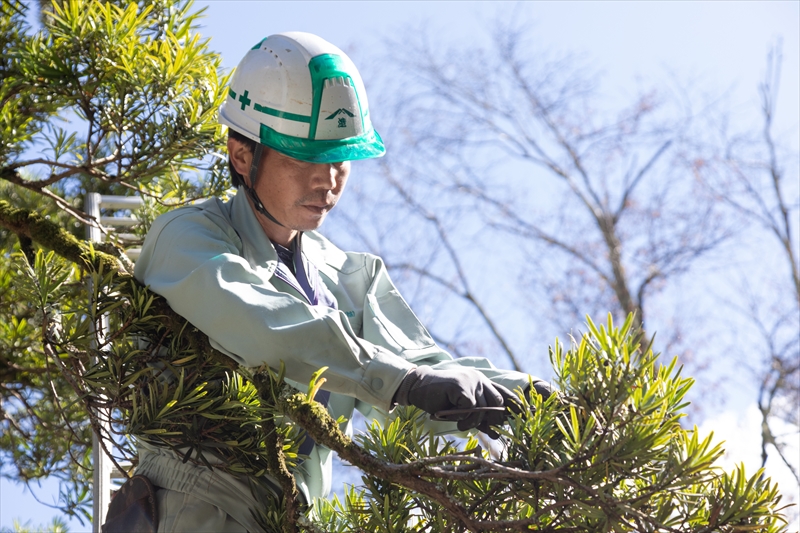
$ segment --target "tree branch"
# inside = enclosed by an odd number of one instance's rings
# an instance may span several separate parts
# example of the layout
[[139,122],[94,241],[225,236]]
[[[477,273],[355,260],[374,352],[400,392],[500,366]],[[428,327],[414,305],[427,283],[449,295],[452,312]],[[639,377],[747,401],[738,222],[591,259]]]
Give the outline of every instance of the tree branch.
[[440,241],[447,253],[456,271],[459,280],[463,288],[461,296],[471,303],[482,317],[492,333],[506,353],[515,370],[522,372],[522,367],[510,345],[502,334],[485,309],[479,302],[470,288],[467,275],[461,264],[458,254],[451,243],[446,230],[441,221],[437,216],[420,205],[402,185],[399,181],[393,177],[389,168],[384,165],[384,169],[388,181],[397,191],[406,203],[410,206],[424,218],[434,225],[439,236]]
[[316,442],[336,451],[339,456],[369,474],[393,483],[401,485],[426,496],[439,504],[466,529],[472,532],[486,531],[474,522],[465,508],[435,483],[421,479],[426,470],[422,465],[402,470],[396,465],[391,465],[377,459],[359,447],[340,431],[338,425],[330,416],[325,408],[316,402],[307,403],[305,394],[297,393],[278,398],[277,407],[307,431]]

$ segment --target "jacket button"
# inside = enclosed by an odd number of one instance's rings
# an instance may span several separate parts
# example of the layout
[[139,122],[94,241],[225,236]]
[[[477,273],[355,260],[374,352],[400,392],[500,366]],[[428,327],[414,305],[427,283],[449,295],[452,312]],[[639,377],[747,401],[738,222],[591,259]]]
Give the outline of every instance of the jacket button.
[[373,389],[378,390],[382,389],[384,384],[382,379],[380,378],[374,378],[371,383]]

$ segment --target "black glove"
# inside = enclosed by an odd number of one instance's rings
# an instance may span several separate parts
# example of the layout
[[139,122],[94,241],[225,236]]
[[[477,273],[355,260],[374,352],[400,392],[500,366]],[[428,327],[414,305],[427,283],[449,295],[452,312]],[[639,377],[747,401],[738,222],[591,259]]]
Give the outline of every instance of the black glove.
[[[553,389],[549,383],[541,380],[537,380],[534,377],[533,385],[534,391],[540,395],[543,400],[547,400],[551,395],[553,393]],[[526,394],[529,389],[530,387],[526,390]]]
[[[493,382],[479,371],[468,368],[461,368],[437,370],[426,366],[419,366],[409,372],[395,394],[394,403],[402,405],[414,405],[430,414],[453,409],[469,409],[477,407],[502,407],[516,403],[513,393],[503,386]],[[460,431],[477,428],[495,440],[499,435],[489,426],[502,424],[506,416],[506,412],[478,412],[464,415],[456,424]]]

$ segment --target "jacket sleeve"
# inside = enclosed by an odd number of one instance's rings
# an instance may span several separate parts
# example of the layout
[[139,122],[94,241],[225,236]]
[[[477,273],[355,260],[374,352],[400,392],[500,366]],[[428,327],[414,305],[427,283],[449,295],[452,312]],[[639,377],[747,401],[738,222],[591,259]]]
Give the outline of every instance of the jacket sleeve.
[[389,409],[394,391],[414,364],[384,348],[358,337],[343,312],[320,306],[312,306],[289,294],[278,291],[270,282],[272,272],[250,265],[240,254],[241,242],[232,227],[216,222],[197,208],[189,208],[160,217],[150,230],[136,265],[135,276],[152,290],[165,297],[170,306],[208,336],[216,348],[248,367],[255,367],[265,363],[274,368],[284,363],[287,377],[299,383],[308,383],[313,373],[323,366],[329,367],[325,374],[327,390],[347,395],[383,409]]

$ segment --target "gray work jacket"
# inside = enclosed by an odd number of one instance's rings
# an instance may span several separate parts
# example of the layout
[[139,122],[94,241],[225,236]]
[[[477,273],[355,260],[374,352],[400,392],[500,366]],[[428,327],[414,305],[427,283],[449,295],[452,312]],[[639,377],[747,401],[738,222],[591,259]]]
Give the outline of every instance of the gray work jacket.
[[[243,191],[227,202],[215,198],[193,206],[179,208],[159,217],[150,229],[135,267],[135,277],[166,299],[171,307],[209,337],[213,346],[245,366],[256,367],[265,363],[277,369],[283,361],[288,379],[300,389],[320,367],[327,366],[325,388],[332,392],[328,407],[335,420],[341,415],[350,419],[356,407],[368,417],[389,411],[394,393],[407,373],[416,365],[463,365],[477,367],[493,380],[512,389],[529,385],[529,376],[520,372],[497,370],[486,358],[454,358],[436,344],[396,289],[380,257],[365,253],[343,252],[317,232],[304,232],[302,248],[308,260],[316,266],[322,279],[337,301],[338,309],[310,305],[304,295],[274,275],[279,260],[276,251],[262,229]],[[317,445],[297,473],[299,486],[307,497],[326,496],[331,489],[331,452]],[[431,423],[435,433],[456,431],[453,423]]]

